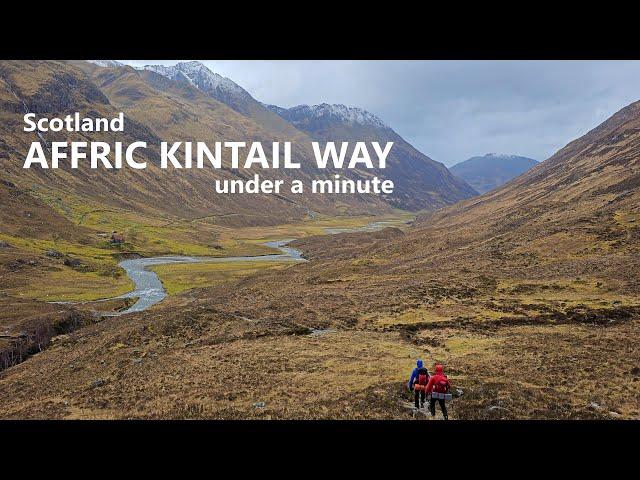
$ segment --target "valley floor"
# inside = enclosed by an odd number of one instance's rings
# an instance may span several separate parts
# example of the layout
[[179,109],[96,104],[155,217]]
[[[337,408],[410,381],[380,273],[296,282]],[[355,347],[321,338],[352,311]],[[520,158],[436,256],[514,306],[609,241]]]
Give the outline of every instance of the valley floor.
[[[126,309],[135,299],[120,299],[114,298],[133,290],[133,283],[118,264],[121,259],[139,256],[184,255],[213,257],[258,256],[281,252],[263,244],[268,241],[285,238],[299,238],[314,234],[322,234],[330,228],[359,228],[375,220],[403,223],[413,217],[402,212],[380,217],[364,216],[325,217],[317,215],[307,221],[270,226],[226,227],[209,218],[191,220],[158,218],[109,209],[84,211],[80,208],[78,213],[68,214],[73,222],[60,226],[61,234],[51,227],[51,219],[43,222],[43,233],[24,228],[15,232],[0,233],[0,338],[0,370],[11,366],[44,349],[51,338],[100,321],[99,313],[114,313]],[[263,270],[284,267],[288,262],[251,262],[160,265],[154,268],[169,295],[236,280]],[[104,230],[125,232],[125,244],[112,244]],[[71,238],[65,238],[61,232],[72,232]],[[23,214],[30,217],[30,211]]]
[[[457,260],[435,256],[398,265],[386,245],[398,245],[405,234],[395,227],[376,232],[307,237],[339,223],[327,219],[322,224],[246,228],[233,240],[249,246],[277,238],[302,237],[294,243],[312,262],[268,268],[175,265],[157,269],[171,296],[148,311],[98,321],[87,304],[75,307],[4,297],[13,315],[5,315],[3,321],[15,332],[37,318],[56,318],[49,345],[33,349],[34,355],[0,373],[0,417],[77,419],[166,418],[429,419],[413,412],[406,383],[417,357],[423,358],[430,369],[436,361],[444,363],[453,384],[455,399],[449,403],[451,419],[515,419],[640,418],[640,353],[633,339],[640,333],[640,303],[633,287],[601,269],[599,274],[557,274],[560,263],[543,264],[534,275],[523,268],[499,270],[500,261],[489,267],[465,259],[466,249],[452,248]],[[615,271],[636,267],[633,257],[608,259]],[[113,301],[106,308],[123,308],[123,304]],[[352,219],[352,226],[362,225],[365,219]]]

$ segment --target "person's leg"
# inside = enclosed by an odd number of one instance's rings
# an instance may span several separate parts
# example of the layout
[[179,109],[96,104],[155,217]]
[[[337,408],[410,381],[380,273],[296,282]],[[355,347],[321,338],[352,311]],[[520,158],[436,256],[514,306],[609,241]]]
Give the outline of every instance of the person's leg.
[[432,398],[430,398],[430,407],[429,405],[431,415],[434,416],[435,416],[435,409],[436,399]]
[[444,399],[440,399],[439,402],[442,413],[445,420],[448,420],[448,414],[446,406],[446,403]]
[[423,408],[424,408],[425,398],[425,392],[423,389],[420,393],[420,407]]
[[415,408],[418,409],[419,407],[419,397],[420,393],[419,390],[414,387],[414,394]]

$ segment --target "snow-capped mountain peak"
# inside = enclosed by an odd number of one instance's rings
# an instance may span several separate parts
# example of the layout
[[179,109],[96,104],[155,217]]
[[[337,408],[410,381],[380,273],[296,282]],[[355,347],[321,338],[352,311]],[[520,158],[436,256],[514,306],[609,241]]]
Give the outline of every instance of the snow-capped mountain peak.
[[143,70],[150,70],[171,79],[185,79],[198,88],[215,97],[221,96],[242,99],[247,99],[252,97],[247,92],[233,81],[210,70],[207,66],[200,62],[196,61],[180,62],[172,66],[156,65],[145,65]]
[[379,117],[361,108],[348,106],[341,104],[331,104],[324,103],[317,105],[300,105],[287,109],[271,105],[266,106],[284,118],[294,122],[304,119],[326,119],[350,125],[358,125],[371,126],[385,129],[389,128]]
[[106,68],[113,67],[121,67],[126,65],[122,63],[114,60],[87,60],[87,62],[97,65],[97,66]]

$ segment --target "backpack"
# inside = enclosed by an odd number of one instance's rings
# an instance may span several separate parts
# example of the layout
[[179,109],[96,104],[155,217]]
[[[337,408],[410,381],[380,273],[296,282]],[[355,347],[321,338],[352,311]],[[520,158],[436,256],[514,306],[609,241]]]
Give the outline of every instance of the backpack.
[[420,385],[427,385],[429,380],[429,374],[427,369],[423,367],[423,368],[418,369],[418,375],[416,383]]
[[433,390],[438,393],[442,393],[445,394],[449,393],[450,389],[450,383],[446,375],[442,375],[442,378],[439,379],[434,383]]

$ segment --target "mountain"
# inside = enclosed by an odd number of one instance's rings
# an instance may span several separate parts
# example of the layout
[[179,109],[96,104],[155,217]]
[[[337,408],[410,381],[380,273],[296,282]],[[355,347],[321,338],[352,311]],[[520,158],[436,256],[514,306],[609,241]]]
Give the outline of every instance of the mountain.
[[441,207],[475,195],[475,191],[463,181],[453,176],[444,165],[431,159],[417,150],[375,115],[363,109],[341,105],[330,105],[326,103],[312,106],[306,105],[297,106],[288,109],[272,105],[266,105],[271,110],[318,141],[351,142],[362,141],[395,142],[387,160],[387,168],[374,170],[375,174],[394,180],[395,187],[394,196],[388,199],[393,206],[409,210],[426,210],[431,211]]
[[97,65],[97,66],[109,68],[110,67],[122,67],[126,65],[122,63],[117,61],[111,60],[88,60],[88,62]]
[[[100,66],[86,62],[0,62],[0,157],[3,167],[2,178],[12,182],[28,193],[48,202],[57,202],[59,208],[74,216],[87,209],[115,208],[144,214],[190,218],[210,216],[230,225],[270,224],[305,218],[309,210],[332,215],[341,212],[366,214],[389,211],[390,207],[382,198],[371,195],[346,195],[339,198],[308,193],[272,195],[211,195],[212,182],[217,179],[249,178],[251,172],[213,169],[184,170],[172,176],[172,181],[167,183],[167,172],[159,168],[159,145],[161,141],[265,141],[267,155],[272,141],[292,141],[293,155],[303,164],[300,170],[273,170],[261,172],[262,178],[299,179],[307,182],[312,178],[323,178],[332,172],[317,172],[308,136],[256,102],[273,121],[263,121],[238,113],[189,82],[171,80],[152,71],[139,70],[126,66]],[[23,169],[22,162],[32,141],[40,138],[22,130],[25,109],[38,115],[61,116],[78,111],[83,116],[113,118],[122,110],[125,117],[125,131],[116,138],[126,144],[139,140],[147,141],[151,148],[141,152],[149,167],[144,170],[122,169],[113,171],[63,168],[57,170]],[[41,136],[46,142],[72,140],[90,141],[97,140],[114,141],[114,135],[100,132],[47,132]]]
[[[148,65],[143,68],[176,81],[190,83],[205,93],[242,114],[285,135],[292,135],[294,130],[304,132],[316,140],[329,141],[346,141],[369,140],[382,142],[391,140],[396,143],[389,158],[389,165],[384,171],[376,170],[376,175],[393,180],[395,185],[394,194],[384,199],[394,207],[411,210],[433,210],[471,196],[477,193],[463,182],[450,175],[442,164],[435,162],[413,148],[376,116],[360,108],[325,104],[314,106],[303,105],[289,109],[257,102],[248,92],[231,80],[216,73],[200,62],[178,62],[174,66]],[[353,179],[364,179],[371,176],[371,170],[356,170],[348,176]]]
[[538,163],[535,159],[520,156],[490,153],[483,156],[476,156],[468,159],[455,165],[449,169],[453,174],[465,181],[481,194],[492,190],[527,171]]
[[406,142],[379,118],[363,109],[338,105],[299,106],[289,109],[261,103],[233,81],[214,72],[201,62],[189,61],[170,66],[158,65],[146,65],[143,70],[156,73],[181,84],[195,87],[208,96],[224,104],[244,116],[249,118],[267,130],[301,143],[309,142],[307,135],[316,140],[329,141],[395,141],[386,170],[372,170],[356,169],[344,176],[354,179],[367,179],[374,174],[394,181],[395,187],[393,195],[382,198],[394,208],[431,211],[459,200],[473,196],[476,192],[462,181],[452,176],[443,165],[428,158]]
[[248,104],[255,101],[248,92],[231,80],[218,74],[213,72],[200,62],[196,61],[190,61],[186,62],[180,62],[172,66],[156,65],[144,65],[144,70],[152,71],[176,81],[185,81],[192,84],[210,96],[230,106],[241,113],[248,113]]
[[290,122],[305,131],[311,131],[320,134],[330,129],[337,124],[354,127],[361,126],[387,130],[391,129],[382,120],[373,114],[363,109],[355,107],[351,107],[340,104],[333,105],[324,103],[322,104],[313,106],[305,105],[296,106],[289,109],[271,105],[266,106],[271,109]]
[[195,87],[206,95],[226,105],[237,112],[252,119],[261,125],[280,134],[289,136],[294,140],[300,132],[252,97],[247,91],[230,79],[222,76],[212,71],[203,63],[196,61],[179,62],[173,66],[155,65],[145,65],[142,70],[154,72],[179,83],[186,83]]

